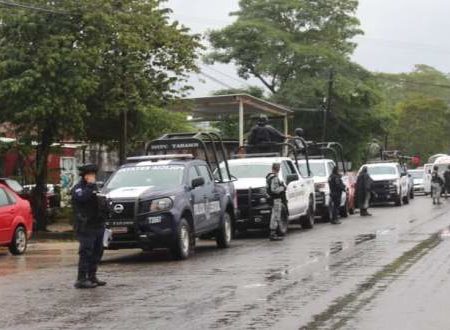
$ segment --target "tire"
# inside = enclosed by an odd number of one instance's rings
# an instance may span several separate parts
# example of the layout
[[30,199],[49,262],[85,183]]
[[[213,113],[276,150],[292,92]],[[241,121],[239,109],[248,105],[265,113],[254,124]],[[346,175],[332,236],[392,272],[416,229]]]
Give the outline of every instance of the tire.
[[311,200],[310,202],[307,213],[306,215],[300,217],[300,223],[302,228],[305,229],[312,229],[314,226],[314,222],[315,222],[314,218],[314,214],[312,202]]
[[218,247],[221,248],[228,248],[230,245],[232,237],[233,231],[232,216],[227,212],[225,212],[223,217],[223,221],[221,226],[222,227],[218,229],[218,233],[216,237],[216,242]]
[[175,242],[171,248],[172,256],[177,260],[184,260],[188,258],[191,253],[192,241],[191,229],[188,221],[184,218],[182,218],[177,229],[176,237]]
[[9,246],[9,251],[14,255],[20,255],[24,254],[27,248],[28,240],[26,231],[24,227],[22,226],[18,226],[15,231],[14,234],[13,239],[10,245]]
[[278,236],[284,236],[287,234],[288,230],[288,214],[287,209],[283,204],[281,215],[281,223],[278,227],[276,231]]

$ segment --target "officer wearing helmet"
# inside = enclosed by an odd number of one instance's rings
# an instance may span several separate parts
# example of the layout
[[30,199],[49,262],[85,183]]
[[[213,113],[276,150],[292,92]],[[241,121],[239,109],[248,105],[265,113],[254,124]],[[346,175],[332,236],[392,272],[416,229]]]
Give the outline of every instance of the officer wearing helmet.
[[267,115],[261,115],[257,121],[257,125],[252,128],[250,132],[248,140],[248,144],[256,147],[257,152],[265,152],[271,150],[270,146],[263,146],[264,144],[277,143],[281,143],[285,141],[288,137],[283,134],[272,126],[268,124],[269,121]]
[[99,204],[97,196],[96,174],[98,170],[97,166],[93,164],[89,164],[79,167],[80,181],[76,184],[72,190],[72,203],[75,217],[74,226],[77,238],[80,244],[79,249],[78,277],[74,288],[82,289],[93,288],[106,285],[106,282],[100,281],[97,277],[97,268],[103,254],[103,240],[105,229],[104,220],[99,211]]

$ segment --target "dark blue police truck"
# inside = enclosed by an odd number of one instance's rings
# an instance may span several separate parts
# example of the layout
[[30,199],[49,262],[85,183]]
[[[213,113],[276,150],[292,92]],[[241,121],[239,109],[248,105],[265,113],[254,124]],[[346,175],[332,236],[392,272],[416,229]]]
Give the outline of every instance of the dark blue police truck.
[[232,177],[227,166],[214,177],[212,172],[219,167],[220,162],[227,162],[226,152],[221,138],[216,133],[201,133],[167,134],[149,144],[146,155],[128,158],[128,163],[119,168],[104,185],[101,196],[107,227],[112,230],[112,240],[109,245],[108,249],[139,248],[146,250],[157,248],[169,248],[176,259],[187,259],[195,245],[196,237],[215,237],[218,247],[223,248],[229,247],[235,221],[235,192]]

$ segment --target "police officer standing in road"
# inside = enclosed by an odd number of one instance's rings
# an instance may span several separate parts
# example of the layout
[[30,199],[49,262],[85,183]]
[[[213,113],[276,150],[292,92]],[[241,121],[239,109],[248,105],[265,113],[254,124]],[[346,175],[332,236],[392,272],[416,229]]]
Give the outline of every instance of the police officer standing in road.
[[445,198],[447,199],[450,192],[450,164],[447,169],[444,173],[445,191]]
[[105,229],[104,220],[100,214],[99,205],[97,197],[97,190],[96,180],[97,166],[93,164],[90,164],[79,167],[81,179],[72,190],[72,202],[75,220],[74,225],[75,232],[80,244],[79,249],[79,254],[78,277],[74,288],[83,289],[106,285],[106,282],[98,280],[97,275],[97,268],[103,254],[103,240]]
[[270,223],[270,240],[282,240],[283,238],[278,232],[279,227],[282,226],[281,221],[283,221],[282,216],[283,209],[286,205],[286,197],[285,195],[286,187],[280,179],[279,180],[280,164],[275,162],[272,167],[272,172],[268,174],[266,178],[267,184],[267,191],[271,198],[272,209]]
[[332,203],[332,215],[331,224],[339,224],[341,223],[338,218],[339,211],[341,202],[342,193],[346,191],[346,187],[342,180],[341,176],[338,171],[338,167],[336,165],[333,169],[332,173],[329,178],[329,182],[330,192]]

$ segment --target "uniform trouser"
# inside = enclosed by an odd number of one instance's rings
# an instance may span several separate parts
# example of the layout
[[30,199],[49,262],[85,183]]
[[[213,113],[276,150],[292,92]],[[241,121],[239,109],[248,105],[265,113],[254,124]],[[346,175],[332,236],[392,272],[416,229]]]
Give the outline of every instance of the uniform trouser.
[[93,275],[97,272],[97,268],[103,254],[103,243],[104,229],[102,228],[100,229],[87,229],[81,233],[77,233],[77,237],[80,243],[79,250],[79,254],[78,277],[84,277]]
[[270,230],[272,230],[273,231],[277,229],[281,221],[282,209],[283,203],[281,198],[277,198],[279,199],[273,199],[273,205],[271,214],[270,225]]
[[370,204],[371,193],[369,192],[365,192],[364,202],[361,209],[367,210],[369,208]]
[[338,218],[340,207],[342,194],[331,194],[332,206],[332,220],[337,220]]
[[437,183],[432,183],[431,186],[431,191],[432,197],[434,202],[440,203],[440,199],[442,191],[441,185]]

